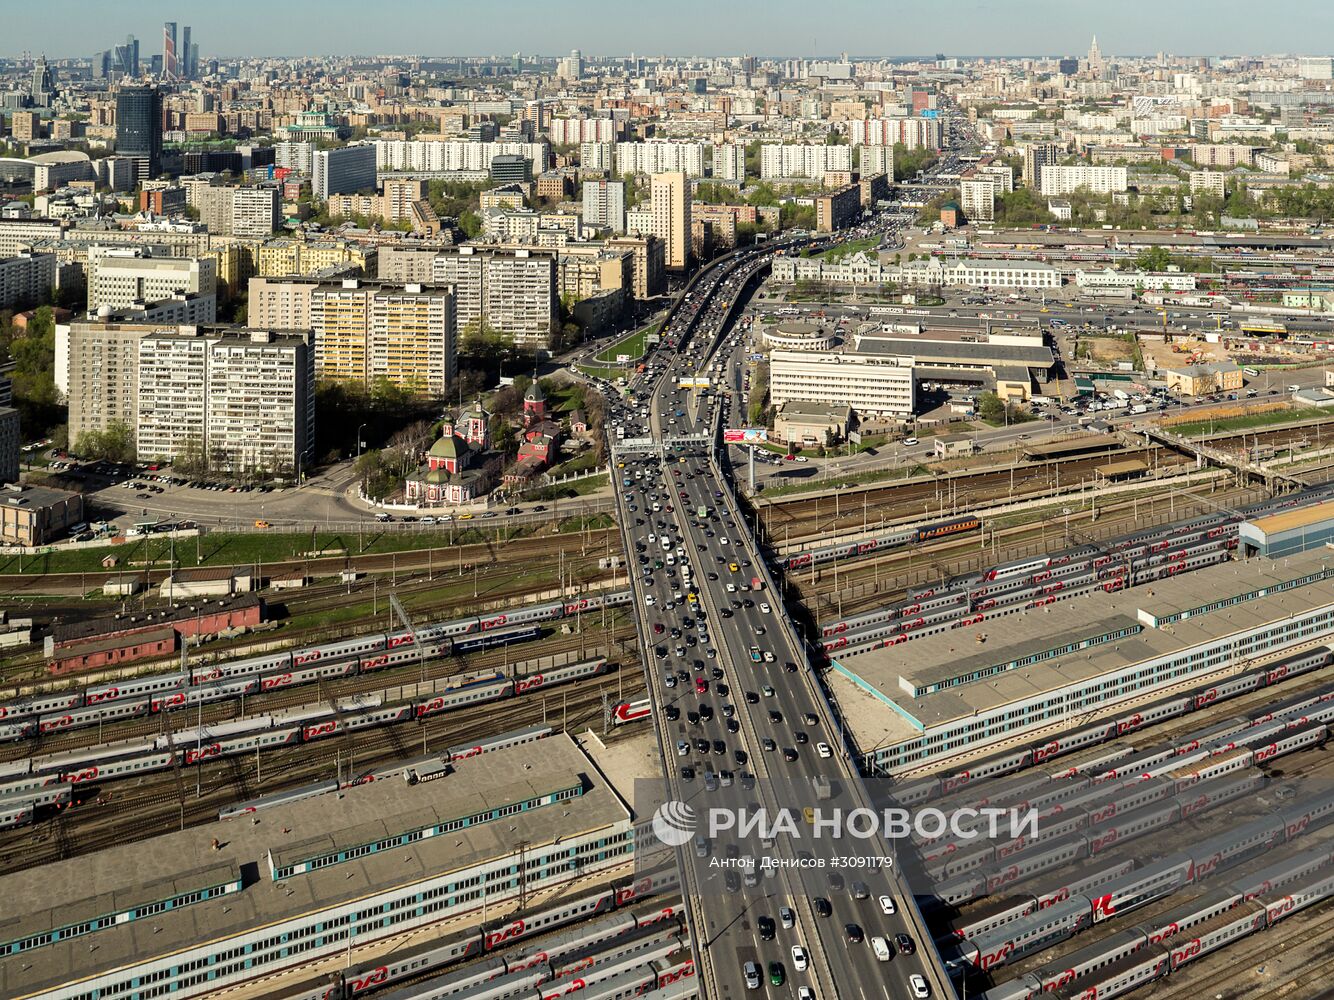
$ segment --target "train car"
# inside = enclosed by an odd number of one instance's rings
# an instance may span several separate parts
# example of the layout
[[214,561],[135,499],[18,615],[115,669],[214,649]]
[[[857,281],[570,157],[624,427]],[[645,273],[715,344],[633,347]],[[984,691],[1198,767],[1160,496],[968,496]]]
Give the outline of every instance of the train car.
[[1119,786],[1153,776],[1145,773],[1147,769],[1154,768],[1170,760],[1174,766],[1181,766],[1173,747],[1168,746],[1137,752],[1097,769],[1091,769],[1087,774],[1088,781],[1092,786],[1104,785]]
[[1334,873],[1322,872],[1301,881],[1281,894],[1271,894],[1258,899],[1266,912],[1266,922],[1270,926],[1301,910],[1321,901],[1334,893]]
[[365,673],[409,663],[417,663],[425,659],[430,659],[449,654],[453,647],[452,640],[441,639],[428,644],[423,642],[420,648],[415,646],[402,647],[390,650],[383,650],[365,654],[350,662],[355,666],[358,665],[359,672]]
[[270,794],[222,808],[218,813],[218,820],[231,819],[246,815],[250,815],[266,809],[336,791],[340,788],[338,782],[330,780],[307,785]]
[[1000,867],[985,872],[987,892],[995,892],[1006,886],[1015,885],[1035,875],[1063,865],[1088,855],[1086,838],[1078,834],[1067,837],[1044,841],[1026,851],[1008,856]]
[[191,687],[185,690],[185,705],[189,706],[205,704],[223,700],[227,700],[257,693],[260,686],[260,678],[257,674],[247,677],[240,677],[225,679]]
[[83,690],[56,693],[29,697],[6,704],[0,704],[0,720],[12,720],[52,713],[63,713],[83,706]]
[[347,713],[310,725],[304,726],[301,730],[301,740],[305,742],[349,731],[398,723],[413,717],[415,706],[411,703],[402,703],[358,713]]
[[442,756],[451,762],[455,762],[484,754],[488,752],[538,740],[550,735],[554,730],[549,726],[532,726],[487,738],[474,743],[456,745],[448,749]]
[[1050,556],[1042,556],[1001,564],[983,572],[982,577],[984,582],[1010,579],[1016,577],[1031,577],[1036,573],[1043,571],[1050,565]]
[[1030,808],[1029,813],[1038,812],[1039,821],[1033,833],[1008,836],[1013,830],[1002,829],[995,845],[995,855],[998,862],[1027,851],[1040,844],[1059,839],[1081,831],[1087,824],[1087,817],[1081,812],[1065,814],[1058,804],[1046,813]]
[[189,674],[182,672],[126,679],[113,683],[96,685],[85,689],[83,700],[84,706],[91,707],[107,703],[131,699],[166,691],[175,691],[184,688],[189,682]]
[[1334,791],[1324,791],[1314,794],[1302,803],[1286,807],[1277,811],[1274,815],[1282,823],[1282,834],[1285,839],[1291,840],[1305,832],[1309,827],[1326,822],[1334,812]]
[[1283,841],[1285,827],[1281,817],[1277,815],[1248,822],[1226,832],[1208,838],[1183,852],[1190,860],[1190,880],[1199,881],[1236,864]]
[[[1174,740],[1174,749],[1178,755],[1184,755],[1199,749],[1208,749],[1212,751],[1220,737],[1229,737],[1245,731],[1250,725],[1249,720],[1241,716],[1237,716],[1219,723],[1189,733]],[[1197,710],[1199,709],[1198,692],[1193,696],[1197,701]],[[1244,692],[1239,691],[1226,696],[1231,697]],[[1210,698],[1210,703],[1215,699]]]
[[1178,853],[1116,878],[1106,881],[1089,895],[1094,924],[1127,912],[1174,892],[1193,879],[1194,861],[1190,855]]
[[1184,794],[1173,796],[1180,809],[1180,815],[1183,820],[1225,802],[1245,795],[1260,788],[1265,783],[1265,774],[1253,768],[1228,777],[1200,784]]
[[0,723],[0,742],[12,742],[32,737],[37,733],[39,724],[37,718],[30,717],[17,721],[5,723]]
[[1322,845],[1309,849],[1253,872],[1237,876],[1230,884],[1230,889],[1241,898],[1248,900],[1268,895],[1291,883],[1305,879],[1334,862],[1334,845],[1327,841]]
[[90,763],[77,768],[66,770],[61,773],[62,780],[72,784],[85,783],[124,778],[133,775],[168,769],[174,764],[175,756],[168,751],[113,759],[98,763]]
[[1266,909],[1257,902],[1248,901],[1241,903],[1232,910],[1218,915],[1178,937],[1174,937],[1167,946],[1170,954],[1170,971],[1175,971],[1183,965],[1223,947],[1238,938],[1265,928],[1267,924]]
[[[1129,757],[1135,751],[1132,744],[1121,742],[1102,747],[1115,734],[1111,723],[1102,723],[1085,727],[1054,737],[1032,748],[1034,764],[1042,763],[1052,758],[1072,753],[1079,754],[1076,758],[1062,766],[1060,770],[1050,772],[1054,779],[1070,778],[1077,774],[1093,771]],[[1087,753],[1078,753],[1086,749]]]
[[1016,961],[1026,955],[1046,948],[1071,936],[1090,925],[1090,911],[1088,899],[1077,897],[1056,904],[1043,910],[1039,910],[996,930],[964,942],[960,949],[966,962],[979,970],[986,971]]
[[[1240,748],[1215,755],[1210,755],[1187,765],[1167,772],[1165,779],[1174,784],[1176,793],[1182,793],[1200,783],[1224,777],[1229,774],[1247,769],[1255,762],[1255,752],[1248,748]],[[1279,741],[1269,745],[1274,748],[1273,755],[1279,755]]]
[[514,680],[514,693],[518,695],[542,688],[553,686],[570,681],[600,675],[607,671],[607,659],[604,657],[549,669]]
[[986,879],[979,873],[971,872],[937,884],[933,888],[927,904],[941,907],[953,907],[979,897],[985,894]]
[[612,710],[612,720],[614,725],[619,725],[647,720],[652,716],[652,703],[650,699],[642,699],[634,702],[623,702],[614,706]]
[[71,786],[68,782],[54,785],[14,792],[0,792],[0,808],[25,806],[34,811],[43,808],[63,808],[72,802]]
[[1234,907],[1243,898],[1234,888],[1214,889],[1180,906],[1146,918],[1138,927],[1148,938],[1149,943],[1162,943],[1181,933],[1206,922]]
[[1018,894],[990,901],[970,910],[968,916],[955,923],[943,940],[959,941],[974,938],[1002,927],[1034,912],[1037,904],[1032,894]]
[[28,825],[33,822],[36,810],[34,806],[26,802],[12,802],[8,804],[0,804],[0,829],[13,829]]
[[484,632],[483,634],[470,636],[453,641],[453,650],[456,655],[518,642],[530,641],[540,637],[542,633],[541,628],[535,625],[526,628],[495,632]]
[[39,716],[38,735],[44,735],[69,729],[143,716],[149,713],[150,705],[148,697],[119,701],[91,708],[71,709],[67,711]]
[[1084,810],[1091,828],[1107,823],[1116,818],[1170,797],[1175,793],[1175,788],[1170,782],[1160,779],[1153,779],[1125,788],[1109,789],[1106,784],[1092,786],[1083,794],[1066,802],[1066,808]]
[[179,747],[201,742],[208,742],[242,733],[271,729],[274,725],[274,716],[263,715],[228,723],[210,724],[206,726],[172,732],[170,736],[162,735],[155,737],[153,741],[154,748],[160,750],[174,746]]
[[385,633],[366,635],[296,650],[291,655],[291,667],[297,668],[318,662],[323,662],[341,659],[354,659],[386,648],[387,638]]
[[1169,956],[1162,945],[1149,944],[1130,955],[1112,962],[1086,976],[1078,978],[1064,986],[1051,991],[1052,1000],[1111,1000],[1167,975],[1170,970]]
[[203,684],[222,679],[262,673],[277,669],[285,669],[291,666],[293,653],[287,652],[266,654],[261,656],[197,666],[190,671],[190,684]]
[[258,689],[261,693],[303,684],[314,683],[321,680],[347,677],[356,673],[358,669],[358,661],[353,659],[312,666],[261,674]]
[[1086,834],[1089,855],[1094,856],[1107,852],[1123,842],[1137,838],[1170,825],[1179,818],[1180,808],[1175,801],[1168,801],[1123,813],[1105,822],[1090,826]]
[[1043,965],[1031,974],[1044,992],[1050,992],[1071,983],[1080,976],[1085,976],[1137,952],[1148,943],[1146,935],[1141,929],[1136,928],[1116,932],[1103,939],[1076,950],[1056,961]]
[[507,698],[513,694],[514,681],[506,680],[490,680],[453,689],[416,701],[412,708],[415,718],[422,718],[456,709],[462,706]]
[[518,624],[549,621],[564,617],[564,601],[545,604],[516,608],[480,616],[479,627],[481,631],[489,631]]
[[[937,779],[939,795],[946,796],[996,777],[1009,774],[1027,767],[1034,762],[1032,751],[1027,748],[1021,748],[984,759],[958,771],[944,774]],[[1044,785],[1050,780],[1043,774],[1040,781],[1036,778],[1024,779],[1025,783],[1031,781]],[[994,803],[997,799],[993,796],[988,799]],[[896,791],[895,798],[902,801]]]

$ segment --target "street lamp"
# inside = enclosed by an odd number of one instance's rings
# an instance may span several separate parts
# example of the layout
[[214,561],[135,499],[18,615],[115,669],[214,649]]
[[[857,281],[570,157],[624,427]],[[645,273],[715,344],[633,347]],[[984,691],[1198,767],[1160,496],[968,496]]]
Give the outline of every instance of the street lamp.
[[362,433],[367,424],[363,423],[358,426],[357,435],[357,458],[360,458],[364,444],[362,437]]

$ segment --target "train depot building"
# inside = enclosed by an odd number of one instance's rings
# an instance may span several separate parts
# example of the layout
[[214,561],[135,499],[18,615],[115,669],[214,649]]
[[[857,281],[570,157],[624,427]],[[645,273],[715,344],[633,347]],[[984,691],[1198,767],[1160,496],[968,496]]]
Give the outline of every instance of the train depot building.
[[567,736],[555,735],[459,762],[445,779],[410,784],[400,776],[278,806],[247,817],[225,820],[0,877],[0,890],[8,900],[42,900],[46,908],[11,907],[0,925],[0,993],[8,1000],[90,1000],[95,997],[197,996],[335,954],[422,926],[493,907],[543,889],[621,867],[633,853],[633,830],[627,806]]
[[[833,652],[828,679],[849,728],[870,769],[889,774],[990,746],[1010,749],[1025,732],[1072,730],[1117,717],[1116,709],[1175,696],[1242,671],[1250,662],[1279,653],[1309,650],[1334,633],[1334,573],[1323,550],[1295,554],[1280,561],[1259,558],[1230,562],[1117,593],[1093,592],[1036,608],[1019,608],[970,626],[944,629],[903,646],[877,646],[858,653]],[[1132,729],[1157,719],[1138,713]]]

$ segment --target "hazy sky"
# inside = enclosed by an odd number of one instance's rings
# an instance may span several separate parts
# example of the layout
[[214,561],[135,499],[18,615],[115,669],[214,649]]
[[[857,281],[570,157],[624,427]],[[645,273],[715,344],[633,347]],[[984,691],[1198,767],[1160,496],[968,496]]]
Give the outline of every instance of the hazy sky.
[[1151,54],[1160,50],[1186,55],[1293,53],[1324,54],[1334,51],[1334,0],[912,0],[576,0],[207,0],[0,0],[0,56],[42,52],[54,57],[83,56],[110,47],[130,32],[141,39],[141,55],[160,52],[163,20],[191,25],[202,56],[321,54],[560,54],[578,46],[586,54],[808,55],[838,53],[879,56],[943,53],[954,55],[1076,54],[1085,52],[1095,32],[1105,54]]

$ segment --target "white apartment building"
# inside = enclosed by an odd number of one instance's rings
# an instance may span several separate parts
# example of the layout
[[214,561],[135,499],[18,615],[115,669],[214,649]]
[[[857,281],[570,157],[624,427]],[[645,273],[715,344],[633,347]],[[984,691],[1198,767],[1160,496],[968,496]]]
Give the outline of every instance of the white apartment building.
[[454,140],[440,141],[406,140],[376,140],[371,144],[375,151],[375,168],[381,172],[427,173],[467,171],[489,171],[493,158],[503,155],[519,155],[532,162],[532,173],[535,177],[546,168],[549,147],[545,142],[487,141]]
[[473,328],[482,323],[511,337],[516,345],[528,349],[545,350],[558,318],[555,252],[536,252],[524,249],[504,250],[465,245],[442,253],[433,260],[432,279],[434,284],[454,285],[456,323],[460,339],[466,338]]
[[858,147],[859,169],[862,177],[872,176],[883,173],[892,182],[894,175],[894,149],[893,145],[864,144]]
[[315,151],[312,155],[312,196],[320,200],[327,200],[331,194],[353,193],[363,189],[375,188],[377,184],[377,150],[375,145],[363,143],[339,148]]
[[906,357],[834,351],[811,352],[792,350],[774,350],[770,355],[769,385],[772,405],[779,407],[790,401],[808,401],[831,405],[848,405],[861,417],[905,418],[914,412],[914,386],[912,358]]
[[287,141],[274,144],[276,167],[287,169],[306,176],[311,174],[315,146],[314,142],[292,141]]
[[853,145],[892,145],[900,143],[909,149],[939,149],[942,145],[942,124],[939,118],[905,117],[888,117],[868,119],[854,119],[847,122],[848,134]]
[[580,163],[582,169],[590,171],[600,171],[613,172],[615,163],[615,144],[611,142],[585,142],[580,145]]
[[557,118],[550,119],[548,133],[553,144],[560,145],[591,143],[614,143],[617,137],[616,122],[610,118]]
[[680,172],[692,177],[701,177],[705,175],[705,158],[706,144],[701,142],[659,141],[621,142],[615,144],[615,172],[621,175],[628,173],[652,175],[670,172]]
[[797,178],[809,178],[822,180],[826,173],[834,171],[852,171],[852,151],[851,146],[815,144],[767,144],[761,146],[760,175],[762,179]]
[[713,153],[712,176],[716,178],[737,181],[745,181],[745,157],[746,147],[744,143],[726,143],[714,145]]
[[1299,56],[1297,62],[1298,77],[1305,80],[1319,80],[1328,81],[1334,79],[1334,60],[1327,56]]
[[995,217],[995,205],[996,185],[990,176],[963,178],[960,183],[960,202],[965,218],[971,222],[992,222]]
[[664,241],[666,268],[674,270],[684,270],[688,265],[692,249],[691,205],[690,184],[686,174],[680,171],[654,175],[651,180],[650,199],[652,226],[650,233]]
[[1014,170],[1005,163],[992,163],[978,166],[976,170],[977,175],[991,177],[997,189],[996,194],[1011,193],[1014,189]]
[[212,296],[216,294],[216,261],[210,257],[194,258],[155,256],[149,247],[107,247],[95,245],[89,248],[87,271],[88,309],[94,311],[106,304],[114,309],[146,304],[169,298],[178,293]]
[[1040,169],[1040,194],[1047,197],[1068,195],[1082,188],[1100,194],[1127,191],[1127,168],[1123,166],[1047,165]]
[[206,459],[206,386],[209,341],[195,328],[174,328],[147,335],[138,341],[138,417],[136,427],[137,454],[145,461],[166,460],[187,456],[199,460]]
[[584,224],[609,228],[614,233],[623,233],[625,229],[625,210],[624,183],[620,181],[598,180],[587,180],[583,182],[582,197],[582,216]]
[[1225,175],[1222,171],[1197,170],[1190,174],[1189,185],[1191,193],[1202,192],[1222,198],[1226,197],[1225,180]]
[[626,226],[625,230],[627,234],[654,235],[653,220],[653,213],[651,208],[640,208],[638,209],[627,209],[626,214]]
[[270,237],[282,222],[280,190],[275,186],[253,187],[219,186],[196,184],[190,186],[191,203],[199,209],[200,219],[213,234],[263,239]]

